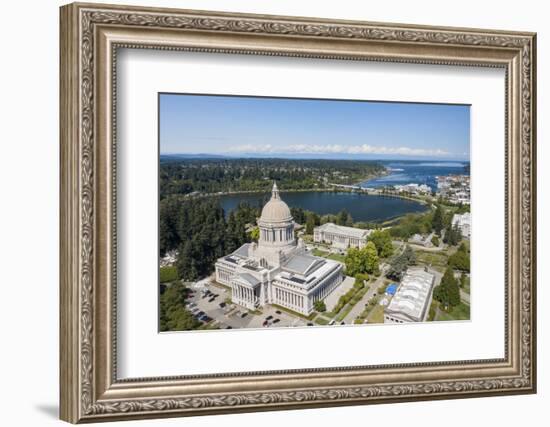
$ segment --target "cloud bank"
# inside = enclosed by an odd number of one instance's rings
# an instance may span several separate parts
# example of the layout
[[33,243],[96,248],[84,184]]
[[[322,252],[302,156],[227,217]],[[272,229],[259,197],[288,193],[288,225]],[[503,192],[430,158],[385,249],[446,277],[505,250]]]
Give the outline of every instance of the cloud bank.
[[281,146],[269,144],[246,144],[231,148],[229,151],[236,153],[245,153],[256,154],[267,153],[288,154],[292,153],[301,154],[365,154],[388,155],[417,156],[428,156],[441,157],[450,155],[452,153],[439,149],[427,149],[404,147],[395,147],[373,146],[367,144],[357,145],[349,145],[330,144],[326,145],[304,144],[300,144]]

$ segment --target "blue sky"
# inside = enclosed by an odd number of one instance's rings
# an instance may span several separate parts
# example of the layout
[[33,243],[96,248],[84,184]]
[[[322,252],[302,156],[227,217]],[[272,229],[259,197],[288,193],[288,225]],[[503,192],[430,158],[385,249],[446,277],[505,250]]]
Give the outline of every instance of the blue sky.
[[470,122],[470,106],[461,105],[373,102],[367,101],[307,100],[300,99],[172,94],[160,94],[160,154],[215,154],[239,157],[244,156],[314,158],[361,158],[430,159],[469,160]]

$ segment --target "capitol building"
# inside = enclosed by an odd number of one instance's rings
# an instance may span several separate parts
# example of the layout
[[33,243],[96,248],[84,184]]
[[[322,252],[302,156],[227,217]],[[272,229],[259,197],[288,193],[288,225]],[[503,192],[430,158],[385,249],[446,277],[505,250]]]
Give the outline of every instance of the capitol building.
[[289,207],[280,197],[276,184],[274,182],[271,198],[263,208],[258,223],[260,234],[258,243],[249,243],[245,244],[232,253],[218,259],[215,265],[216,281],[232,288],[232,302],[252,310],[267,304],[275,304],[308,316],[313,310],[314,303],[327,297],[343,281],[343,266],[339,263],[309,254],[302,240],[296,240],[294,233],[294,222]]

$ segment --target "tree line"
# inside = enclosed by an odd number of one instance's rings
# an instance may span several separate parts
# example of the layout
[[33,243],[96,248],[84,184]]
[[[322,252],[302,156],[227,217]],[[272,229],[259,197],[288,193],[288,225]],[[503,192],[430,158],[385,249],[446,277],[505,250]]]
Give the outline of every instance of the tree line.
[[274,159],[183,159],[175,157],[162,157],[160,165],[160,199],[172,194],[187,194],[195,192],[210,193],[237,191],[269,191],[275,179],[280,187],[286,190],[293,190],[319,188],[329,188],[329,183],[350,184],[379,175],[385,170],[382,164],[374,161],[332,160],[314,159],[316,160]]
[[172,196],[162,200],[160,204],[159,232],[160,236],[160,255],[163,256],[166,252],[174,249],[178,250],[176,265],[179,278],[191,281],[209,274],[213,271],[215,262],[219,257],[232,252],[245,243],[251,241],[251,237],[246,231],[246,224],[254,224],[259,213],[258,209],[243,202],[225,218],[224,212],[218,200],[214,198],[196,199],[183,198],[179,196]]

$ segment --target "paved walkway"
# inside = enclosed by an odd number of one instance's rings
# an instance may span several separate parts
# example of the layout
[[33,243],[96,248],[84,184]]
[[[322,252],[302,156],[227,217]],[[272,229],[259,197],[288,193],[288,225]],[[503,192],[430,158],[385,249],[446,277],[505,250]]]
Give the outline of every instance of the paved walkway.
[[340,297],[345,294],[348,290],[352,288],[355,281],[354,277],[346,276],[345,277],[342,283],[325,298],[325,303],[326,307],[329,312],[333,310],[337,303]]
[[462,301],[468,304],[470,304],[470,295],[471,294],[467,293],[461,289],[460,290],[460,296]]
[[365,308],[365,306],[368,302],[374,295],[378,293],[378,288],[384,284],[385,274],[387,270],[388,266],[384,264],[381,269],[382,270],[380,276],[373,282],[368,283],[369,288],[363,297],[352,309],[343,320],[347,324],[352,324],[354,321]]

